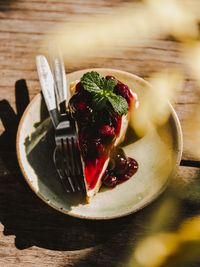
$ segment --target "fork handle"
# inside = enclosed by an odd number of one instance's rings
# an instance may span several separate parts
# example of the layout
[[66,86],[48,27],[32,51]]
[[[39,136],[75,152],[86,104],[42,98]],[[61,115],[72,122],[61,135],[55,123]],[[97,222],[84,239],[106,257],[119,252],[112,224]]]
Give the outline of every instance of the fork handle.
[[52,41],[49,46],[50,62],[51,67],[55,83],[55,89],[58,105],[59,103],[61,115],[66,113],[66,104],[67,92],[67,88],[65,72],[65,68],[63,59],[61,51],[55,41]]
[[49,114],[53,124],[54,128],[56,128],[59,122],[59,114],[57,109],[56,104],[54,89],[54,81],[53,76],[50,69],[49,65],[45,56],[41,55],[37,56],[36,57],[36,62],[38,74],[42,90],[42,91]]

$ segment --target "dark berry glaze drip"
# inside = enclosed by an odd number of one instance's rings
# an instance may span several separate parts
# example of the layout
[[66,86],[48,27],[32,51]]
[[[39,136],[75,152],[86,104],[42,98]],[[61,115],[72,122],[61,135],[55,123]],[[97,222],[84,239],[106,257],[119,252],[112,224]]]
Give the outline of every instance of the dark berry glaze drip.
[[[102,173],[103,167],[106,161],[110,156],[110,152],[112,149],[116,140],[120,133],[122,121],[122,116],[118,114],[111,109],[107,109],[99,111],[96,111],[92,104],[92,97],[90,93],[83,89],[81,82],[76,85],[75,93],[70,100],[69,104],[69,108],[72,116],[76,121],[78,126],[78,136],[79,148],[81,152],[84,162],[84,175],[88,185],[89,190],[94,188],[101,173]],[[130,89],[119,81],[118,82],[114,89],[114,92],[123,96],[127,101],[129,105],[131,104],[133,97],[129,90]],[[107,76],[106,79],[114,79],[114,76]],[[108,174],[108,170],[104,173]]]
[[130,179],[137,171],[139,166],[136,160],[132,158],[126,156],[124,152],[120,147],[113,149],[111,156],[111,160],[103,178],[103,183],[107,186],[112,188],[121,183]]

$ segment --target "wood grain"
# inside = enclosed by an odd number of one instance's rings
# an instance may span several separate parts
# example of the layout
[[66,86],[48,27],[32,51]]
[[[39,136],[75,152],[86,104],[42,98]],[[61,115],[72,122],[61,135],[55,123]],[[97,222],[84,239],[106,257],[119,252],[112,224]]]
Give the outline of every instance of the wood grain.
[[[92,15],[112,12],[114,8],[126,3],[132,2],[136,5],[141,1],[101,0],[94,1],[90,0],[15,0],[0,1],[0,90],[1,94],[0,109],[1,120],[0,127],[0,228],[0,267],[28,267],[37,266],[46,267],[53,266],[58,267],[71,266],[75,267],[106,266],[127,266],[128,261],[141,239],[152,232],[154,217],[160,209],[165,208],[165,204],[171,201],[176,204],[177,209],[169,213],[165,224],[162,220],[154,231],[175,231],[184,219],[192,217],[199,213],[199,186],[200,168],[181,166],[164,194],[149,206],[135,214],[119,219],[108,221],[89,221],[76,219],[57,212],[37,198],[25,182],[19,169],[15,149],[15,142],[17,127],[23,112],[29,102],[40,90],[35,63],[35,57],[37,53],[46,53],[45,47],[41,46],[47,32],[62,21],[73,22],[77,19],[86,18]],[[180,44],[169,37],[145,42],[134,47],[123,44],[117,44],[113,49],[112,56],[100,54],[94,57],[87,57],[77,66],[76,61],[65,68],[68,73],[82,68],[104,67],[120,69],[147,78],[156,70],[168,71],[172,69],[183,71],[185,82],[176,99],[175,108],[180,119],[183,131],[184,143],[184,149],[183,154],[184,164],[198,162],[195,166],[199,166],[199,158],[193,155],[190,147],[192,135],[188,125],[192,111],[196,109],[199,103],[199,91],[196,83],[180,54]],[[199,18],[199,1],[196,1],[196,14]]]

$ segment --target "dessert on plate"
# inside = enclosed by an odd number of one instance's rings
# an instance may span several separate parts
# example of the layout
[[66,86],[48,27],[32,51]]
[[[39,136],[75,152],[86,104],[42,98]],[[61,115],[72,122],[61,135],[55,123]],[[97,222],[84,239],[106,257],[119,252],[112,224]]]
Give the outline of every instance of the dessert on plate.
[[110,187],[114,187],[118,184],[128,179],[137,171],[138,165],[136,161],[131,158],[127,158],[122,149],[117,147],[120,143],[124,140],[128,125],[131,111],[134,107],[136,102],[135,94],[124,84],[112,76],[101,77],[95,70],[84,74],[80,80],[74,84],[74,93],[69,102],[69,109],[72,117],[76,122],[79,146],[83,168],[83,172],[86,190],[86,199],[89,203],[91,199],[99,190],[102,183]]

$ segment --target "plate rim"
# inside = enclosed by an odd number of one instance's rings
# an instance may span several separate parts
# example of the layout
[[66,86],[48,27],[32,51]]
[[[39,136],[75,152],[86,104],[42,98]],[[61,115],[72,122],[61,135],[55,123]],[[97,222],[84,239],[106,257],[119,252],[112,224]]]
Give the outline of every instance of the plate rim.
[[[168,100],[168,103],[172,112],[172,116],[174,121],[177,134],[177,149],[176,162],[172,171],[167,180],[160,190],[155,194],[153,196],[150,200],[146,201],[143,205],[133,210],[130,210],[121,214],[114,215],[110,216],[87,216],[76,214],[58,207],[51,202],[43,196],[40,192],[35,189],[30,180],[24,168],[23,163],[21,159],[20,152],[20,135],[23,124],[29,110],[32,105],[36,102],[38,98],[41,98],[41,91],[36,94],[27,106],[20,120],[17,131],[16,140],[16,152],[19,165],[22,173],[27,183],[36,195],[48,205],[60,212],[73,217],[82,219],[95,220],[107,220],[120,218],[134,213],[142,209],[151,203],[161,195],[168,185],[168,184],[180,163],[183,151],[183,135],[181,125],[177,113],[172,105]],[[88,69],[83,69],[72,72],[66,74],[66,77],[75,74],[91,71],[105,71],[116,72],[127,75],[145,84],[149,87],[153,87],[149,82],[135,74],[125,71],[116,69],[108,68],[86,68]]]

